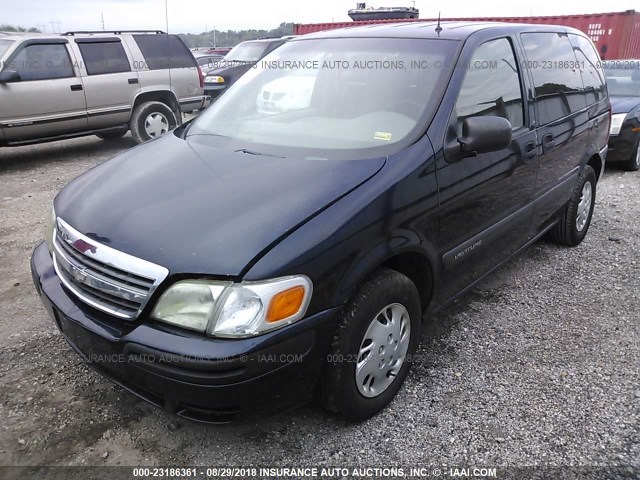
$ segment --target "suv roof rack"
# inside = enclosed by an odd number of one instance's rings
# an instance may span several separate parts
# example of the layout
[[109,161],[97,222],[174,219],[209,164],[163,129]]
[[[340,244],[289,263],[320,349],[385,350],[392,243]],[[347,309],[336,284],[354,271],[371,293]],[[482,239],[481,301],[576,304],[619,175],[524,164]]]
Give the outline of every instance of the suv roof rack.
[[117,30],[107,31],[97,30],[95,31],[71,31],[60,34],[63,36],[69,36],[91,34],[111,34],[134,33],[146,33],[161,34],[165,34],[165,32],[161,30]]

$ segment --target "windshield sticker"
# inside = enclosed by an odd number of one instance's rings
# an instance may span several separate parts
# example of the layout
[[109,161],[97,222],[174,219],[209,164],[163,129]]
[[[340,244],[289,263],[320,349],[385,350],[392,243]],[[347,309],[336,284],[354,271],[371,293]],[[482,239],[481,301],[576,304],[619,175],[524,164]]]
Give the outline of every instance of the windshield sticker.
[[388,132],[375,132],[374,135],[374,140],[380,140],[387,141],[391,141],[392,134]]

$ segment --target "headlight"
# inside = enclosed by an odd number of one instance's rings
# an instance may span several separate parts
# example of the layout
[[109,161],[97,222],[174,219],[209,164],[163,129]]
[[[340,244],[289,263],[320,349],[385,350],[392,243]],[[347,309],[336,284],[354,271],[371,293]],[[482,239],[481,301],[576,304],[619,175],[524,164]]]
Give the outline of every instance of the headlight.
[[45,234],[45,240],[47,244],[49,251],[52,252],[53,250],[53,240],[55,232],[56,213],[54,208],[52,204],[51,211],[47,222]]
[[614,114],[611,118],[610,135],[618,135],[621,129],[623,123],[627,115],[627,113],[623,113],[621,114]]
[[223,77],[219,76],[206,76],[205,79],[205,83],[224,83],[225,81]]
[[219,337],[244,337],[257,335],[292,323],[300,319],[305,315],[312,293],[312,282],[307,276],[290,276],[267,281],[234,283],[218,281],[196,280],[179,281],[167,289],[160,298],[150,316],[159,321]]

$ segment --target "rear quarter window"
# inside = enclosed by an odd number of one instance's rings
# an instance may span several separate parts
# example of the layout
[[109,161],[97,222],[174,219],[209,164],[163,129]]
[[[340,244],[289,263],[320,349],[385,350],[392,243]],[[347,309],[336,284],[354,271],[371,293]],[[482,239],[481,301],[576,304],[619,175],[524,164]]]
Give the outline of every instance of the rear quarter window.
[[573,47],[574,51],[582,77],[588,105],[596,103],[605,98],[605,76],[601,66],[601,61],[591,42],[586,38],[579,35],[570,34],[569,38]]
[[192,68],[197,66],[196,60],[191,53],[178,36],[163,34],[154,34],[152,35],[132,35],[143,55],[147,66],[150,70],[177,68]]
[[526,56],[526,64],[532,74],[538,111],[539,123],[543,125],[564,117],[585,108],[586,104],[582,79],[577,60],[567,34],[551,32],[544,33],[522,33],[521,37]]

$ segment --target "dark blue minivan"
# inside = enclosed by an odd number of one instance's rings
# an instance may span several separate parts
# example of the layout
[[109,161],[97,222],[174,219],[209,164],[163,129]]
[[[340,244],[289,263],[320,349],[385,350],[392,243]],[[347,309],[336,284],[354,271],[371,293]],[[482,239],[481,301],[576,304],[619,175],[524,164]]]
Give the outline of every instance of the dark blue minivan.
[[213,423],[302,403],[318,392],[328,409],[356,422],[378,413],[394,398],[408,373],[424,319],[544,234],[565,245],[577,246],[587,234],[607,151],[610,105],[598,54],[584,33],[564,27],[484,23],[413,23],[336,30],[295,38],[270,54],[197,118],[158,139],[132,149],[76,178],[56,196],[46,242],[37,247],[32,258],[33,279],[43,302],[69,344],[98,371],[143,399],[190,419]]

